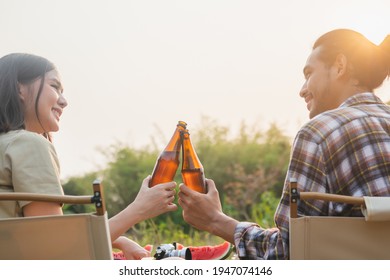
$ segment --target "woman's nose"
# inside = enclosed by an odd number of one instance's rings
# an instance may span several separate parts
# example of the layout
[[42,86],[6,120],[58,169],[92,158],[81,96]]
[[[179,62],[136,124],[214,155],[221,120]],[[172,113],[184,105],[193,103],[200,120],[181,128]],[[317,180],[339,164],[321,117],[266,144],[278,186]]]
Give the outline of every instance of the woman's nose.
[[58,104],[59,104],[61,108],[65,108],[68,104],[68,103],[66,99],[63,95],[60,95],[58,100]]

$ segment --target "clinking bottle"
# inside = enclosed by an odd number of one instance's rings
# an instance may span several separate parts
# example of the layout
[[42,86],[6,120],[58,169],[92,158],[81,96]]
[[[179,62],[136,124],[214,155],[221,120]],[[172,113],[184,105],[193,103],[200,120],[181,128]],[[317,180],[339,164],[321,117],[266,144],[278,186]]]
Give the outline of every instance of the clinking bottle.
[[190,135],[187,129],[181,133],[182,137],[182,168],[181,173],[184,184],[193,190],[197,191],[201,193],[205,193],[207,192],[206,188],[204,172],[204,168],[199,159],[191,142]]
[[173,135],[165,148],[161,153],[158,158],[154,167],[151,180],[149,182],[149,187],[152,187],[158,184],[173,181],[180,162],[179,155],[180,157],[181,141],[181,131],[185,131],[187,124],[183,121],[179,121],[177,125],[176,129]]

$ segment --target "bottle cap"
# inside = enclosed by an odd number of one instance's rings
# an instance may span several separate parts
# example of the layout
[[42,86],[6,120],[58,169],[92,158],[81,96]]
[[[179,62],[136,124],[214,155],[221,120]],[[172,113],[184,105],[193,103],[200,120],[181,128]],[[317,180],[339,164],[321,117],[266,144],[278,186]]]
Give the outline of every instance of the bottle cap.
[[182,121],[178,121],[178,126],[183,126],[181,127],[186,128],[187,124],[186,122]]

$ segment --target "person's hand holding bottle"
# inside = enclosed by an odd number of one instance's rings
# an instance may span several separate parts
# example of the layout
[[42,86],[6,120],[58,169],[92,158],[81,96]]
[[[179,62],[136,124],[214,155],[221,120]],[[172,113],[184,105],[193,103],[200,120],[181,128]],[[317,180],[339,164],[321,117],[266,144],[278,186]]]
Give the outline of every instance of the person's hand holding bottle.
[[238,223],[239,222],[223,213],[218,191],[213,180],[209,179],[206,179],[207,193],[201,193],[191,189],[183,183],[179,185],[178,202],[183,210],[183,217],[186,222],[198,229],[206,231],[218,236],[232,243],[235,241],[233,237],[235,228]]
[[112,241],[116,240],[123,232],[125,232],[134,225],[142,221],[155,217],[164,213],[177,210],[177,205],[173,203],[175,198],[176,190],[176,182],[170,182],[158,184],[151,188],[149,186],[150,176],[149,176],[143,180],[141,187],[134,201],[123,210],[109,220],[111,231],[111,237]]

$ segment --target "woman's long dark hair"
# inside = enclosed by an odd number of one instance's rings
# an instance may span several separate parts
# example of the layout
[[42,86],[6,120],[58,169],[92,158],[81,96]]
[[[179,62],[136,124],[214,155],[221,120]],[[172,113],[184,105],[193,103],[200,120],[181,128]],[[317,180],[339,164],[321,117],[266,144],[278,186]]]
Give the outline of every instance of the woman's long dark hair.
[[25,129],[23,105],[19,93],[19,85],[29,85],[38,79],[42,79],[40,85],[35,103],[35,111],[38,118],[38,104],[44,83],[45,74],[55,68],[54,64],[45,58],[36,55],[21,53],[13,53],[0,58],[0,133],[4,133],[12,130]]

